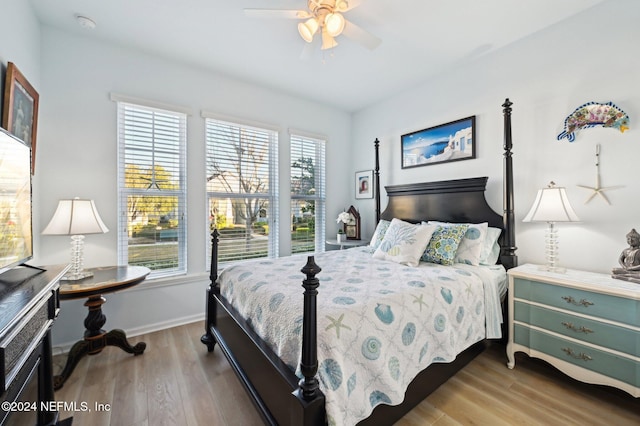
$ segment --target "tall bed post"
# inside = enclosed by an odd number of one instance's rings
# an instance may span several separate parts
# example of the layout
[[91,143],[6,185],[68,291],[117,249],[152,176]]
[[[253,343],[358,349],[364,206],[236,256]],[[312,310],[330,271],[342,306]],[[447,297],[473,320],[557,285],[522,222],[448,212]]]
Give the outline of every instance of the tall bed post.
[[316,374],[318,369],[317,346],[317,300],[319,280],[316,276],[322,269],[315,263],[314,256],[308,256],[307,264],[300,270],[306,277],[302,283],[304,289],[303,304],[302,349],[300,365],[300,370],[303,376],[298,385],[298,389],[294,391],[294,395],[300,404],[297,408],[304,408],[300,411],[295,409],[290,413],[291,424],[303,426],[312,425],[322,425],[326,423],[325,412],[325,397],[319,388],[319,384]]
[[215,287],[218,275],[218,255],[219,233],[216,227],[211,234],[211,247],[210,280],[209,286],[207,287],[205,321],[205,334],[201,338],[201,342],[207,346],[208,352],[213,352],[216,341],[211,331],[210,326],[216,322],[216,304],[214,298],[214,287]]
[[375,158],[374,181],[375,207],[376,221],[376,226],[380,219],[381,212],[380,193],[380,182],[379,171],[380,167],[379,162],[379,141],[377,137],[374,142],[375,150]]
[[511,107],[514,104],[507,98],[502,105],[504,118],[504,165],[503,188],[503,218],[504,232],[501,258],[501,262],[507,270],[517,265],[517,259],[515,241],[515,224],[514,201],[512,152]]

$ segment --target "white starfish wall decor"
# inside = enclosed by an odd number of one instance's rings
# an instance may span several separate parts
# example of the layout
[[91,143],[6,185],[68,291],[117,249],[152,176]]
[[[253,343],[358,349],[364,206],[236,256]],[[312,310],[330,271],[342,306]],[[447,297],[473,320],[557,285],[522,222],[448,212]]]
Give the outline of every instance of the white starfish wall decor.
[[596,147],[596,183],[595,187],[588,186],[584,185],[576,185],[579,187],[591,190],[592,194],[586,199],[585,204],[589,203],[592,199],[598,195],[607,202],[607,204],[611,205],[611,203],[607,197],[603,192],[614,189],[618,189],[624,187],[623,185],[612,186],[606,187],[601,187],[600,168],[600,144],[597,144]]

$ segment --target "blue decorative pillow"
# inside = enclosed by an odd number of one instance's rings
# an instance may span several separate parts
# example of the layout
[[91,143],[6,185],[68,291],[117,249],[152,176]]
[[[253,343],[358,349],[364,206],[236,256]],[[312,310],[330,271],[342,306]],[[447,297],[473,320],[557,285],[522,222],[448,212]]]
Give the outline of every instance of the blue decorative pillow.
[[420,224],[413,224],[394,218],[391,222],[386,232],[382,241],[373,254],[373,258],[391,261],[413,267],[418,266],[421,257],[436,227],[434,225]]
[[[469,226],[464,237],[460,242],[453,262],[479,266],[484,241],[487,234],[488,223],[486,222],[476,224],[466,224]],[[447,226],[455,225],[457,224],[430,221],[427,223],[436,225]]]
[[378,248],[383,239],[388,228],[390,224],[390,221],[381,219],[377,225],[375,231],[371,240],[370,245],[374,250]]
[[442,226],[438,225],[431,238],[421,259],[423,261],[445,265],[453,265],[458,247],[469,226],[466,224],[452,224],[448,226]]

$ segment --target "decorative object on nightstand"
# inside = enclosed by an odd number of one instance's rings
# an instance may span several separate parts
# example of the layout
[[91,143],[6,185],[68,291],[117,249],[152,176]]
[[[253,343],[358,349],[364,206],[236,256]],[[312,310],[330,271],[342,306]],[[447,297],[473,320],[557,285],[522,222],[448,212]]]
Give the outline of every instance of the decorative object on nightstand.
[[626,236],[629,247],[624,249],[620,255],[618,261],[622,268],[614,268],[612,271],[612,277],[623,280],[640,283],[640,234],[633,228]]
[[616,387],[636,397],[640,397],[640,290],[636,284],[613,279],[604,274],[573,270],[561,274],[539,270],[535,265],[528,264],[509,269],[508,310],[508,343],[506,349],[509,369],[515,368],[514,352],[525,352],[530,356],[544,360],[573,378],[589,383]]
[[349,221],[344,223],[344,231],[348,240],[360,240],[360,215],[358,211],[354,206],[350,206],[347,212],[349,215]]
[[556,267],[556,263],[558,255],[558,242],[557,231],[554,226],[555,222],[575,222],[580,220],[570,204],[564,187],[556,187],[552,180],[547,188],[538,190],[537,196],[529,212],[523,220],[523,222],[548,222],[548,227],[545,237],[545,242],[547,262],[543,269],[550,271],[562,272],[563,268]]
[[[343,212],[338,215],[337,222],[338,224],[343,223],[343,228],[342,230],[348,240],[360,240],[360,217],[359,213],[354,206],[350,206],[348,210]],[[338,240],[342,237],[338,236]]]
[[596,182],[594,187],[583,185],[576,185],[579,187],[591,190],[592,194],[589,196],[585,202],[585,204],[589,203],[597,194],[608,203],[607,204],[611,205],[610,201],[604,193],[604,192],[609,190],[622,188],[623,186],[621,185],[605,187],[601,187],[600,168],[600,144],[596,144]]
[[57,208],[51,220],[42,233],[45,235],[70,235],[72,240],[71,245],[71,268],[67,274],[61,279],[64,281],[76,281],[93,276],[92,272],[83,270],[84,256],[83,258],[84,238],[85,234],[107,233],[108,229],[103,222],[97,210],[93,200],[81,199],[77,198],[60,200]]
[[336,220],[339,225],[342,223],[343,228],[339,228],[337,235],[337,241],[340,242],[343,240],[344,236],[344,227],[350,220],[350,216],[348,212],[344,211],[338,215],[337,220]]

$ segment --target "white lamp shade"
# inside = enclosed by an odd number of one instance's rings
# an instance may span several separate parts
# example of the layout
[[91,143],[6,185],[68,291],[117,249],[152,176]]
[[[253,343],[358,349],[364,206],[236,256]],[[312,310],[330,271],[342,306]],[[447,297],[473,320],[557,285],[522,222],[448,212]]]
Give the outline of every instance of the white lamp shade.
[[306,42],[311,43],[314,35],[317,31],[319,26],[315,18],[309,18],[306,22],[298,24],[298,29],[301,36]]
[[343,16],[339,13],[330,13],[326,15],[324,23],[325,23],[325,27],[327,32],[330,36],[335,37],[341,34],[344,29],[345,25],[345,20]]
[[564,187],[555,187],[552,182],[550,187],[538,190],[537,196],[529,212],[523,220],[523,222],[574,222],[580,220],[570,204]]
[[108,232],[108,229],[102,220],[97,210],[93,200],[80,199],[76,198],[74,199],[60,200],[56,210],[51,220],[42,233],[46,235],[78,235],[102,233]]

